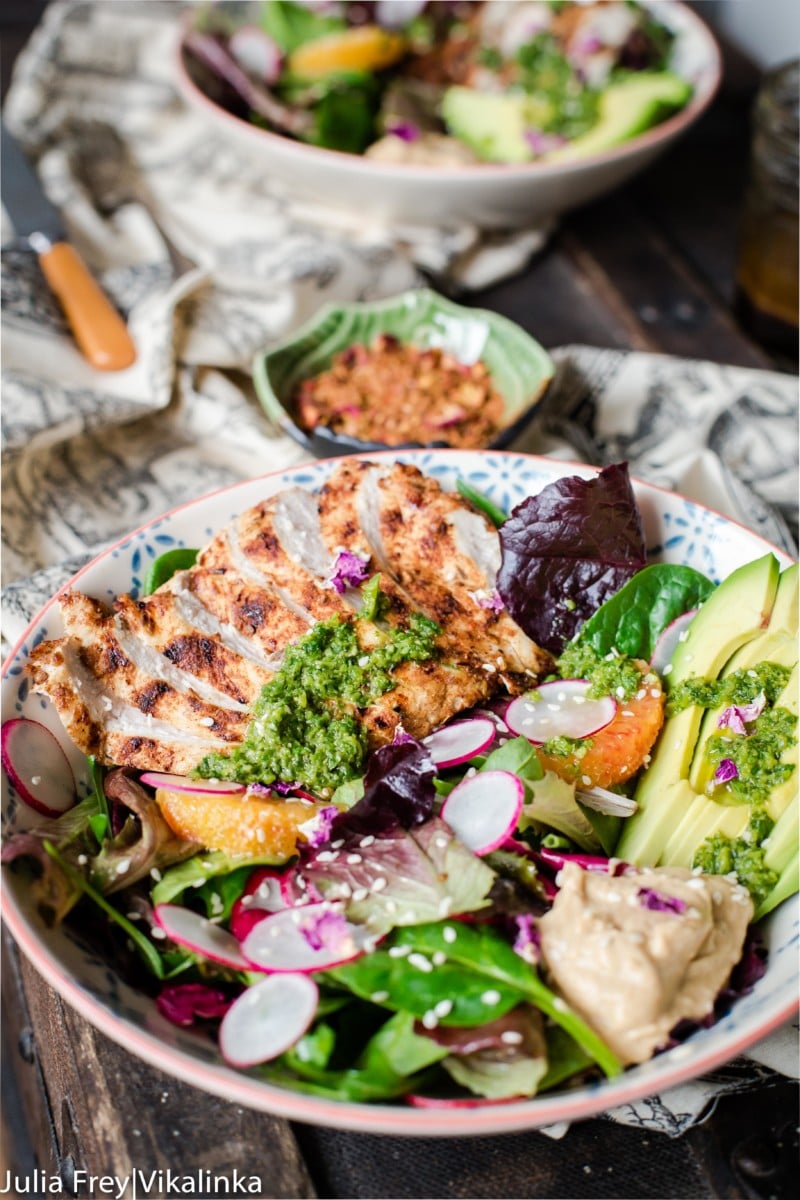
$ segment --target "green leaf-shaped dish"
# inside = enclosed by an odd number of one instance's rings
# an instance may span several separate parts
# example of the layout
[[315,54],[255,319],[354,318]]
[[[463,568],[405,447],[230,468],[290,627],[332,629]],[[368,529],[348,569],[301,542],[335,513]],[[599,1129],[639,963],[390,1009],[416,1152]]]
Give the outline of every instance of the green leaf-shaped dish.
[[[370,344],[375,337],[384,332],[422,349],[440,347],[466,365],[482,359],[505,403],[502,426],[490,444],[493,449],[508,445],[529,420],[554,375],[554,364],[545,350],[516,324],[493,312],[460,306],[428,289],[418,289],[378,302],[326,306],[296,333],[273,348],[256,355],[253,368],[256,392],[268,416],[282,429],[312,453],[322,457],[385,448],[382,444],[364,441],[332,432],[323,426],[307,432],[297,423],[292,400],[297,384],[327,369],[336,354],[354,344]],[[445,442],[426,443],[442,446]]]

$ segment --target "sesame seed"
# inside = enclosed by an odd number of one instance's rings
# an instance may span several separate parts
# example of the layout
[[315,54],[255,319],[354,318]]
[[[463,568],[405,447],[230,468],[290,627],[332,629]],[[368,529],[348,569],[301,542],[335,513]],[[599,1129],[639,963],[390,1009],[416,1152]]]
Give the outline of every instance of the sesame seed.
[[453,1002],[448,999],[443,999],[436,1004],[433,1011],[439,1019],[447,1016],[453,1010]]
[[443,939],[446,943],[451,944],[455,942],[457,938],[457,932],[452,926],[445,926],[442,931],[442,935]]
[[499,1003],[501,999],[501,995],[500,992],[494,989],[489,989],[483,993],[480,998],[483,1003],[487,1005],[495,1005]]
[[432,960],[435,966],[440,966],[444,964],[447,960],[447,955],[442,951],[435,951],[432,956]]
[[116,874],[123,875],[129,870],[131,863],[130,858],[125,858],[120,860],[116,868]]
[[158,940],[165,940],[167,935],[164,930],[159,927],[153,927],[151,930],[151,936]]
[[266,843],[266,832],[262,827],[258,827],[255,832],[256,840],[261,844]]
[[361,887],[354,890],[352,894],[352,898],[354,902],[358,903],[366,899],[368,895],[368,889],[364,887]]
[[373,894],[378,893],[386,888],[388,880],[384,877],[377,877],[372,884],[370,890]]
[[404,957],[410,954],[411,948],[406,945],[398,945],[390,948],[388,952],[390,957],[395,958],[399,958]]
[[425,1028],[431,1030],[435,1028],[438,1024],[438,1018],[434,1010],[427,1010],[422,1018],[422,1023]]
[[432,962],[423,955],[417,952],[412,952],[408,957],[409,964],[413,966],[417,969],[425,973],[430,973],[433,969]]
[[688,638],[688,631],[684,631],[680,632],[678,638],[678,642],[685,642]]
[[206,727],[212,727],[215,723],[215,719],[210,715],[199,719],[199,724]]
[[131,921],[136,921],[141,919],[141,914],[135,911],[131,911],[125,914],[127,919]]
[[348,864],[353,865],[361,863],[363,861],[361,855],[357,853],[352,853],[347,856],[346,860]]
[[500,1039],[503,1043],[510,1045],[519,1045],[523,1040],[523,1036],[520,1032],[512,1030],[507,1030],[501,1034]]
[[372,993],[370,998],[375,1003],[384,1003],[389,997],[388,991],[383,990]]
[[[366,848],[372,845],[375,841],[374,835],[367,835],[361,839],[359,844],[362,848]],[[331,843],[336,847],[337,843]]]
[[448,896],[443,898],[438,905],[438,915],[442,917],[449,915],[452,905],[452,898]]
[[559,1012],[564,1013],[569,1011],[566,1003],[559,997],[555,997],[553,1001],[553,1007]]
[[665,676],[669,675],[673,669],[673,665],[670,663],[663,668],[662,674]]
[[622,716],[629,718],[635,715],[632,710],[622,710]]
[[581,782],[586,786],[591,786],[592,782],[591,777],[585,775],[581,777]]
[[[341,848],[344,844],[344,839],[338,839],[332,842],[331,846],[333,850],[337,850]],[[363,846],[364,842],[361,843]]]
[[77,864],[83,866],[88,862],[88,857],[84,854],[80,854],[77,858]]
[[159,882],[162,878],[161,872],[157,868],[153,867],[149,872],[150,876],[154,881]]

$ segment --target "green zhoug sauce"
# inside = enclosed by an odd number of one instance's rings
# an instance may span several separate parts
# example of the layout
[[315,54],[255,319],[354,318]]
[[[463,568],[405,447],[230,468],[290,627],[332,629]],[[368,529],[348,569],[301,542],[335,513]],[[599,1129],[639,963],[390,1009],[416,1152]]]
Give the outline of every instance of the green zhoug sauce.
[[519,82],[537,103],[539,110],[535,113],[536,127],[544,133],[555,133],[572,140],[585,133],[596,123],[598,116],[599,93],[586,85],[582,78],[561,50],[555,38],[547,33],[541,33],[519,48],[516,57]]
[[768,704],[773,706],[790,679],[791,670],[776,663],[765,661],[752,668],[736,670],[729,675],[714,680],[693,676],[676,685],[670,692],[667,709],[668,715],[672,715],[694,705],[705,708],[714,708],[731,705],[745,705],[753,701],[763,690]]
[[747,829],[741,837],[731,838],[721,834],[716,834],[706,839],[695,852],[693,866],[708,874],[727,875],[733,871],[742,885],[748,889],[756,906],[767,897],[777,883],[778,874],[766,865],[763,843],[775,825],[763,808],[756,806],[751,813]]
[[729,706],[745,706],[763,693],[768,704],[754,722],[749,722],[745,733],[737,733],[726,726],[717,729],[706,742],[704,753],[715,770],[723,760],[730,760],[736,767],[736,776],[709,792],[722,802],[761,805],[768,799],[772,791],[792,774],[795,766],[781,761],[785,751],[796,743],[796,718],[789,710],[775,705],[791,675],[790,668],[766,660],[751,668],[738,670],[718,680],[692,677],[675,686],[669,697],[668,710],[671,715],[692,705],[713,709]]
[[545,753],[554,757],[574,757],[581,760],[595,743],[591,737],[581,739],[560,735],[546,740],[543,744],[542,748]]
[[636,660],[620,655],[601,656],[588,644],[573,643],[568,645],[557,662],[559,674],[562,678],[587,679],[590,683],[589,698],[611,696],[620,700],[631,699],[642,686],[644,675]]
[[357,714],[395,686],[392,670],[403,662],[427,660],[435,656],[439,626],[421,613],[413,613],[407,628],[384,630],[369,624],[369,641],[378,643],[367,651],[359,644],[358,629],[368,624],[362,620],[350,622],[337,617],[318,623],[307,635],[288,648],[280,672],[262,689],[244,740],[228,754],[213,753],[204,758],[195,771],[200,777],[234,780],[243,783],[283,781],[301,783],[312,789],[333,788],[360,774],[367,752],[367,733]]
[[726,784],[726,799],[732,799],[741,803],[757,803],[766,801],[774,789],[792,774],[795,765],[781,762],[785,750],[796,743],[796,719],[786,708],[776,707],[764,711],[749,727],[747,734],[734,734],[726,729],[721,729],[710,737],[705,749],[708,759],[716,767],[724,760],[731,760],[735,765],[738,774]]

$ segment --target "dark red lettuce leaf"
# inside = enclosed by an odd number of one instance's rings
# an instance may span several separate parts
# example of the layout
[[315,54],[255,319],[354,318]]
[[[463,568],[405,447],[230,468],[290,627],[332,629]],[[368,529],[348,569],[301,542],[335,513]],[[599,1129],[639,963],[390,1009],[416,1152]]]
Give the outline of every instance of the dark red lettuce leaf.
[[641,518],[631,486],[626,462],[605,467],[594,479],[585,480],[575,476],[562,478],[518,505],[500,529],[502,560],[496,586],[511,616],[536,643],[557,655],[598,607],[646,565],[646,548]]

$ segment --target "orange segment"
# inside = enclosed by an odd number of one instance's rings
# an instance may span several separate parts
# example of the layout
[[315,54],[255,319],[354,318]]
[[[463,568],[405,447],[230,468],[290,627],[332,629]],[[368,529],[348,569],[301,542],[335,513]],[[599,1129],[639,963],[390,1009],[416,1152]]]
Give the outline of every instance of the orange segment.
[[242,795],[211,795],[180,793],[159,788],[156,793],[156,800],[167,823],[174,832],[184,839],[198,843],[208,850],[219,850],[231,856],[274,857],[276,862],[285,861],[293,855],[299,834],[299,826],[312,819],[322,805],[312,805],[294,800],[274,799],[251,795],[245,800]]
[[642,685],[638,698],[620,701],[616,716],[610,724],[587,740],[593,744],[581,758],[578,754],[558,756],[548,754],[536,747],[543,766],[567,781],[590,786],[608,787],[627,781],[642,766],[657,737],[663,723],[664,697],[659,684],[656,680]]
[[302,45],[289,56],[288,65],[291,72],[303,78],[310,79],[320,78],[336,72],[357,71],[379,71],[391,65],[402,57],[407,48],[405,39],[400,35],[386,31],[374,25],[367,25],[328,35]]

